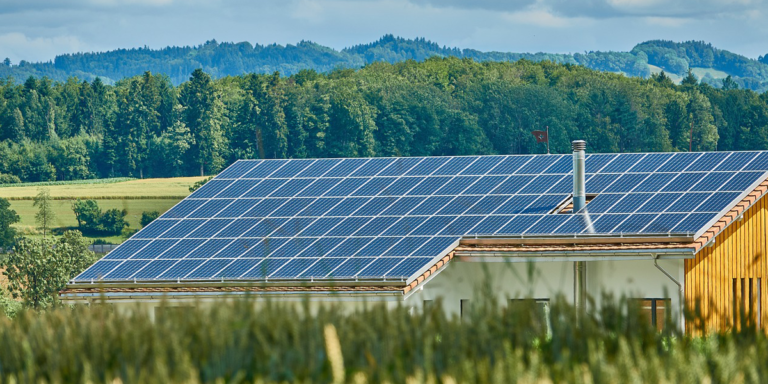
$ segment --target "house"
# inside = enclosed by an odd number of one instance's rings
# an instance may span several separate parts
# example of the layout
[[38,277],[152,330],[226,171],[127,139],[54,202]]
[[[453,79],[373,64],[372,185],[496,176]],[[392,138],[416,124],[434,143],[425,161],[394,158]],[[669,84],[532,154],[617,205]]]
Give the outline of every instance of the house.
[[678,313],[684,304],[701,303],[707,329],[723,329],[744,315],[760,326],[763,312],[767,208],[763,196],[768,189],[768,152],[585,154],[585,143],[577,140],[572,155],[526,155],[443,157],[258,160],[239,160],[74,279],[59,296],[67,303],[86,303],[103,298],[117,306],[139,304],[151,309],[165,299],[175,304],[209,303],[246,294],[299,303],[308,296],[311,303],[336,302],[351,308],[371,301],[420,307],[442,297],[446,311],[462,314],[477,296],[479,285],[490,284],[501,300],[535,299],[543,309],[558,292],[568,294],[577,306],[584,307],[587,294],[599,301],[601,290],[641,300],[656,325],[666,313]]

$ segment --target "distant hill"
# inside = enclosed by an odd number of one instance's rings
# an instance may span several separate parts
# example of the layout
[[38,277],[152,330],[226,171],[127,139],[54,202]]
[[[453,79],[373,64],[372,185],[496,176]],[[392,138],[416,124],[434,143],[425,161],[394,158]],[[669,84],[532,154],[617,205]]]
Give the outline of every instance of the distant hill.
[[32,63],[23,61],[17,64],[0,63],[0,78],[11,76],[19,82],[30,76],[50,78],[61,81],[74,76],[88,81],[98,77],[110,83],[148,71],[166,74],[175,85],[186,81],[194,69],[201,68],[215,78],[246,73],[271,73],[277,71],[288,76],[306,69],[324,72],[339,68],[358,68],[373,62],[384,61],[392,63],[410,59],[421,61],[432,56],[469,58],[479,61],[516,61],[522,59],[533,61],[547,60],[584,66],[596,70],[622,73],[628,76],[648,77],[651,73],[663,70],[676,80],[686,76],[689,68],[701,81],[720,86],[724,77],[729,76],[741,87],[763,92],[768,90],[768,54],[756,60],[713,47],[709,43],[693,41],[680,43],[658,40],[641,43],[628,52],[591,52],[568,54],[491,52],[446,47],[422,38],[408,39],[387,35],[372,43],[358,45],[338,51],[306,40],[294,45],[253,45],[247,42],[235,43],[220,43],[213,40],[194,47],[169,47],[156,50],[147,48],[121,49],[105,52],[67,54],[58,56],[52,62]]

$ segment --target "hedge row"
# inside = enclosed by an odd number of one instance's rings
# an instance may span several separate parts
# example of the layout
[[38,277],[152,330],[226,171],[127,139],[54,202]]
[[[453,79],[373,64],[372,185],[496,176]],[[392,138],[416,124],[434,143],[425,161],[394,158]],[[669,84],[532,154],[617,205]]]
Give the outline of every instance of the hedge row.
[[11,183],[4,184],[0,184],[0,188],[9,187],[27,187],[48,186],[67,185],[90,184],[108,184],[136,180],[135,178],[127,177],[120,177],[116,178],[93,179],[79,180],[54,181],[42,182]]

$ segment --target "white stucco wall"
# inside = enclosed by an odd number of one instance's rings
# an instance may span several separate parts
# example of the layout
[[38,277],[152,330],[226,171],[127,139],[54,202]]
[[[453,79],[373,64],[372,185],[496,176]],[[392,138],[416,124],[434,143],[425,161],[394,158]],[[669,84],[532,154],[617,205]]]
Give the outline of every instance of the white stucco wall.
[[[323,306],[333,305],[339,310],[351,312],[376,303],[384,303],[391,308],[400,304],[415,310],[423,309],[425,300],[443,299],[443,306],[449,315],[459,315],[461,310],[461,300],[477,300],[481,285],[488,281],[500,305],[505,305],[510,298],[554,299],[558,294],[564,295],[567,300],[573,302],[573,262],[465,262],[454,259],[434,277],[418,286],[413,292],[405,297],[395,294],[378,296],[340,295],[313,295],[310,299],[310,313]],[[601,292],[612,292],[617,298],[623,295],[629,298],[670,298],[675,317],[679,318],[680,305],[677,285],[655,267],[652,259],[640,260],[587,262],[587,293],[600,305]],[[198,305],[206,306],[219,304],[223,301],[240,297],[240,295],[203,298],[148,298],[128,300],[109,300],[113,305],[121,310],[140,308],[149,312],[152,317],[156,307],[163,305],[181,306]],[[305,295],[285,295],[255,296],[257,306],[265,304],[268,299],[299,306],[304,306]],[[681,282],[685,281],[683,260],[673,260],[658,260],[659,265]]]
[[[563,294],[569,301],[573,302],[573,262],[538,262],[534,263],[522,262],[464,262],[454,259],[435,277],[420,287],[405,300],[407,304],[415,308],[421,308],[425,300],[435,300],[442,297],[444,308],[451,314],[460,314],[460,300],[472,300],[480,285],[488,278],[493,291],[502,305],[510,298],[554,299],[558,294]],[[600,292],[612,292],[615,297],[625,296],[631,298],[669,298],[673,308],[679,308],[678,286],[655,267],[652,260],[642,260],[614,261],[599,261],[587,262],[587,292],[600,305]],[[685,269],[682,260],[659,260],[658,264],[682,283]]]

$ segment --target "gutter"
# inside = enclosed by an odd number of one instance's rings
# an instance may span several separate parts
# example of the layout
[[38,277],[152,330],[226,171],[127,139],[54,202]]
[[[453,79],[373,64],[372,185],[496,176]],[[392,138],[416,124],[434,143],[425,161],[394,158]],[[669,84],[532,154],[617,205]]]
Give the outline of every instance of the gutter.
[[307,280],[303,281],[291,280],[245,281],[222,280],[214,281],[210,280],[192,281],[166,280],[168,281],[143,281],[139,280],[129,281],[109,281],[97,280],[89,282],[71,282],[66,285],[66,289],[101,289],[124,288],[130,289],[143,288],[220,288],[257,287],[261,288],[268,287],[350,287],[370,286],[391,287],[401,287],[406,284],[404,280],[338,280],[330,281],[326,280],[318,281]]
[[460,245],[536,245],[573,244],[631,244],[654,243],[693,243],[696,239],[691,233],[669,234],[625,234],[621,233],[613,234],[596,234],[585,233],[581,234],[561,235],[525,235],[511,236],[507,235],[501,236],[479,236],[463,237],[460,242]]
[[396,301],[402,298],[402,289],[391,291],[361,291],[357,292],[351,291],[346,292],[324,291],[276,292],[165,292],[83,292],[63,293],[60,298],[63,303],[88,303],[103,300],[107,302],[123,302],[137,300],[166,300],[181,299],[186,300],[207,298],[262,297],[286,298],[290,300],[303,300],[308,297],[319,299],[327,298],[333,301],[360,301],[361,298],[374,299],[373,301]]
[[629,260],[646,260],[659,258],[668,259],[691,259],[695,257],[695,249],[691,248],[671,249],[646,249],[615,251],[496,251],[456,251],[455,255],[460,261],[469,262],[532,262],[555,261],[574,261]]
[[685,307],[684,298],[685,298],[683,285],[668,272],[659,265],[658,264],[658,256],[653,258],[654,266],[659,270],[674,283],[678,286],[678,293],[679,311],[681,318],[681,329],[685,329]]

